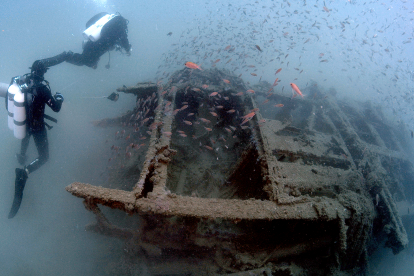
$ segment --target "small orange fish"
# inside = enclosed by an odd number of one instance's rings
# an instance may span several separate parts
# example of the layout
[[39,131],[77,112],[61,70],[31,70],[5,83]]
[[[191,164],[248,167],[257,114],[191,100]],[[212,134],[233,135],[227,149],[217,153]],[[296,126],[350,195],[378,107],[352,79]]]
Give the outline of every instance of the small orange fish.
[[204,127],[208,132],[212,131],[212,129],[210,128]]
[[219,116],[218,115],[218,114],[214,112],[209,112],[215,117]]
[[214,61],[214,63],[218,63],[220,60],[221,59],[216,59],[218,60]]
[[237,96],[241,96],[245,93],[242,92],[239,92],[235,95]]
[[205,145],[204,147],[210,150],[213,150],[213,148],[209,146]]
[[280,71],[281,73],[282,68],[280,68],[276,71],[275,75],[279,73]]
[[228,113],[234,113],[236,111],[233,109],[226,111]]
[[278,79],[277,77],[276,80],[274,82],[273,87],[277,85]]
[[244,119],[248,119],[252,118],[255,114],[255,112],[252,112],[242,117]]
[[328,13],[329,13],[329,9],[325,6],[322,8]]
[[226,79],[223,79],[224,82],[228,84],[230,84],[230,81]]
[[229,50],[231,47],[231,45],[227,45],[229,46],[226,46],[224,50]]
[[200,66],[192,62],[187,62],[186,61],[185,66],[191,69],[196,69],[203,70]]
[[255,108],[251,110],[249,111],[251,112],[255,112],[259,110],[259,108]]
[[285,105],[283,104],[276,104],[273,106],[278,107],[283,107]]
[[245,92],[248,92],[254,94],[256,92],[254,90],[250,89]]
[[215,96],[218,95],[218,92],[214,92],[210,94],[209,97]]
[[178,134],[183,137],[187,137],[187,135],[182,133]]
[[253,76],[257,76],[257,74],[253,73],[249,73]]
[[207,123],[211,123],[211,121],[207,119],[203,118],[199,118],[202,122]]
[[264,100],[262,104],[265,104],[269,102],[269,99],[266,99],[265,102]]
[[184,105],[179,109],[182,110],[183,110],[187,108],[188,106],[189,105]]
[[290,83],[290,84],[292,88],[292,93],[293,93],[295,92],[303,98],[303,95],[297,85],[293,83]]
[[202,87],[204,89],[208,88],[210,86],[206,84],[203,84]]
[[184,123],[188,125],[192,125],[192,122],[184,120],[183,121]]

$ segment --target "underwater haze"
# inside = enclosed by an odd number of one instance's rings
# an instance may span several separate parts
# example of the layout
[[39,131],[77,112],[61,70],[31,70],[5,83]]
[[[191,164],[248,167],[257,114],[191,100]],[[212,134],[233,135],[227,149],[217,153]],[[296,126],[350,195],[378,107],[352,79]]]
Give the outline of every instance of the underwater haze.
[[[124,243],[92,232],[85,231],[85,225],[95,220],[94,215],[83,207],[82,201],[65,191],[65,187],[77,181],[98,186],[107,180],[106,168],[110,154],[108,140],[113,140],[116,129],[93,127],[92,121],[124,115],[125,111],[136,107],[134,95],[121,94],[117,103],[96,97],[107,96],[123,85],[130,86],[142,81],[167,82],[169,74],[182,69],[188,60],[205,69],[214,68],[227,69],[253,85],[260,80],[272,83],[278,78],[277,92],[292,95],[290,83],[294,82],[301,90],[316,83],[326,91],[331,87],[337,91],[336,97],[377,104],[383,107],[391,120],[405,125],[408,130],[414,130],[414,82],[414,40],[414,7],[412,1],[358,1],[354,0],[318,1],[200,1],[157,0],[153,1],[112,0],[104,1],[82,0],[74,1],[20,1],[2,0],[0,7],[0,82],[9,83],[12,77],[30,72],[29,68],[35,60],[51,57],[65,51],[81,52],[85,24],[91,17],[100,12],[119,13],[129,21],[128,38],[133,50],[131,56],[111,51],[109,70],[104,67],[109,61],[108,53],[102,56],[97,69],[63,63],[49,69],[44,78],[50,82],[52,93],[59,92],[66,98],[59,113],[54,113],[46,106],[46,113],[59,121],[48,133],[50,158],[46,164],[29,176],[20,209],[15,219],[6,218],[13,200],[15,168],[19,167],[15,155],[20,149],[20,142],[7,127],[7,112],[4,107],[0,121],[1,130],[0,187],[0,275],[114,275],[106,269],[109,262],[123,257]],[[388,248],[371,255],[371,275],[410,275],[414,267],[413,248],[394,256]],[[38,156],[32,139],[27,153],[30,161]],[[414,225],[405,225],[411,241]],[[144,276],[147,272],[144,262],[137,270]]]

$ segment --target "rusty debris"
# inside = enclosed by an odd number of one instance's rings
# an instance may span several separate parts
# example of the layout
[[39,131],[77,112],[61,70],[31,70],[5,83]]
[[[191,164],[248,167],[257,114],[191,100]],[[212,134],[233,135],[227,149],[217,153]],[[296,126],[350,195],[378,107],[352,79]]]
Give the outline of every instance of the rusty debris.
[[[65,189],[72,194],[84,199],[85,208],[96,215],[96,223],[89,225],[87,229],[106,235],[124,239],[129,257],[145,256],[150,273],[161,275],[193,273],[243,275],[272,275],[332,275],[339,271],[353,275],[366,273],[366,265],[370,254],[382,241],[396,254],[408,245],[407,235],[396,207],[396,201],[408,201],[403,187],[413,180],[413,166],[406,156],[407,148],[401,127],[393,127],[385,118],[380,109],[369,105],[336,100],[332,91],[326,94],[314,85],[302,90],[308,95],[302,99],[280,94],[264,81],[253,87],[249,87],[239,78],[229,72],[216,69],[202,71],[185,68],[173,74],[167,84],[139,83],[135,86],[118,88],[118,92],[131,93],[137,96],[137,107],[118,118],[102,120],[93,124],[101,127],[121,125],[131,130],[132,149],[145,140],[145,145],[139,145],[140,154],[131,152],[126,158],[127,164],[113,173],[111,187],[102,187],[76,182]],[[101,206],[122,210],[131,215],[130,219],[139,221],[136,228],[121,227],[107,219]],[[243,117],[253,111],[255,115],[243,125]],[[119,184],[127,178],[130,184]],[[245,93],[250,89],[255,93]]]

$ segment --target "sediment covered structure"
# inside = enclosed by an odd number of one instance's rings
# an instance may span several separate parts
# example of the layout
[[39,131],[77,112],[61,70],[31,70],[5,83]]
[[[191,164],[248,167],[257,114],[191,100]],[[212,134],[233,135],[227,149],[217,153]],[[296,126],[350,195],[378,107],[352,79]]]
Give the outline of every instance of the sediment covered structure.
[[[409,201],[407,184],[413,181],[413,166],[404,153],[407,152],[403,130],[389,125],[379,109],[366,104],[339,102],[332,95],[334,91],[325,94],[314,85],[307,89],[305,98],[293,98],[279,94],[270,84],[263,82],[254,87],[247,87],[242,80],[228,72],[215,69],[207,71],[186,69],[173,73],[167,85],[139,83],[135,86],[118,88],[118,92],[131,93],[137,95],[137,107],[122,117],[94,122],[98,126],[121,125],[134,130],[130,141],[137,141],[148,135],[147,145],[134,142],[126,147],[127,163],[112,176],[113,183],[110,188],[76,182],[67,187],[67,191],[84,200],[85,207],[96,215],[97,221],[87,226],[88,230],[124,239],[131,258],[140,255],[146,256],[150,272],[157,275],[186,274],[191,273],[249,275],[267,272],[267,275],[333,275],[337,272],[364,275],[370,252],[383,242],[396,254],[406,247],[408,240],[395,201]],[[100,205],[124,211],[140,222],[136,228],[123,228],[108,220],[102,211]],[[129,185],[118,185],[120,177],[129,179]],[[140,154],[133,153],[138,146]]]

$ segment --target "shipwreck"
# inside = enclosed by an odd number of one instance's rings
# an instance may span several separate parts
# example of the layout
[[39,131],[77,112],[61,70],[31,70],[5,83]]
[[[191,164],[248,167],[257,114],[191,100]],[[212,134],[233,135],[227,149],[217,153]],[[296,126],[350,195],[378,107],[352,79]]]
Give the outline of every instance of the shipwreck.
[[[96,214],[96,221],[85,227],[89,230],[124,240],[129,261],[144,255],[150,273],[157,275],[202,275],[221,274],[244,275],[331,275],[337,272],[366,275],[369,256],[378,246],[386,245],[396,254],[407,246],[408,240],[397,205],[401,202],[413,202],[406,194],[414,194],[408,183],[412,183],[414,178],[413,166],[406,153],[411,151],[405,137],[408,132],[401,126],[395,126],[388,122],[380,108],[369,104],[339,101],[333,96],[335,91],[322,92],[314,82],[305,89],[306,97],[302,98],[280,93],[278,87],[265,82],[250,87],[229,71],[215,69],[202,71],[185,68],[172,74],[166,84],[140,83],[134,86],[118,88],[118,92],[136,94],[137,106],[121,117],[104,119],[94,124],[99,127],[123,126],[131,136],[129,140],[123,139],[116,156],[125,162],[112,171],[109,185],[96,186],[76,181],[65,189],[76,197],[83,198],[86,209]],[[118,209],[130,215],[130,220],[136,220],[136,227],[119,227],[116,217],[109,220],[102,210],[102,206]]]

